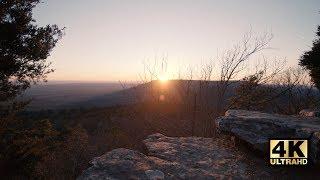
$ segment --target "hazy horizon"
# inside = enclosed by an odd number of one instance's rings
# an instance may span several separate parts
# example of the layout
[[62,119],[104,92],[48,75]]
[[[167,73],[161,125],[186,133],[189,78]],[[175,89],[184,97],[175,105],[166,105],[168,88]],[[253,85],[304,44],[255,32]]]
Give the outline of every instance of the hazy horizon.
[[143,70],[143,61],[164,57],[168,57],[168,78],[176,77],[178,71],[186,71],[188,67],[196,68],[211,59],[215,59],[218,53],[228,49],[240,40],[244,33],[251,29],[258,34],[271,31],[275,36],[270,45],[273,49],[268,50],[263,54],[268,58],[286,59],[289,66],[297,65],[299,56],[312,45],[319,17],[320,1],[316,0],[301,1],[297,0],[277,1],[255,1],[251,0],[231,1],[216,1],[202,0],[198,1],[184,0],[172,0],[152,1],[140,0],[136,1],[98,0],[87,1],[81,0],[71,0],[67,1],[57,0],[46,0],[35,8],[34,15],[39,25],[56,24],[62,27],[66,27],[65,35],[54,50],[48,60],[53,62],[52,66],[56,71],[48,76],[49,81],[88,81],[93,82],[139,80],[139,75]]

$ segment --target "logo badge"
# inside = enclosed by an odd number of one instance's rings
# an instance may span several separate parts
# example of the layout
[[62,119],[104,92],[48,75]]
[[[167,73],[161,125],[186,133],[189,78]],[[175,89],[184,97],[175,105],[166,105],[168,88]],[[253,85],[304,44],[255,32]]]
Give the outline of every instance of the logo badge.
[[270,140],[269,142],[270,146],[269,152],[270,150],[270,164],[273,165],[307,165],[308,163],[308,140],[299,139],[295,140],[296,139],[292,139],[288,140]]

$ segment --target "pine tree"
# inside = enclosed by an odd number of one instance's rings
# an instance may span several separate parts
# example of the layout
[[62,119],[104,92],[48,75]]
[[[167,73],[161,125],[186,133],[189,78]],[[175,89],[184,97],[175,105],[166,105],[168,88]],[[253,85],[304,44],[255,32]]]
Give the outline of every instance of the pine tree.
[[316,87],[320,90],[320,26],[318,26],[317,37],[314,41],[313,44],[313,46],[310,51],[305,52],[300,59],[300,65],[304,67],[309,70],[309,73],[311,77],[313,82],[314,82]]

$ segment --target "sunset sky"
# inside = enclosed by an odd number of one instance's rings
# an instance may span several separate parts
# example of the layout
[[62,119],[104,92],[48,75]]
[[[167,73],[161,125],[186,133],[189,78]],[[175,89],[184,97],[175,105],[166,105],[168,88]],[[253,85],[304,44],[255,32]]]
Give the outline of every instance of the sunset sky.
[[220,0],[103,0],[44,0],[34,11],[35,18],[40,25],[51,24],[56,24],[62,27],[66,27],[65,35],[53,52],[49,60],[53,62],[53,68],[57,70],[49,76],[49,80],[111,81],[124,80],[136,80],[143,69],[143,61],[152,61],[156,58],[168,57],[168,75],[171,79],[176,75],[179,69],[183,71],[189,67],[196,68],[210,60],[214,60],[218,53],[229,48],[240,40],[244,33],[252,29],[255,33],[271,32],[275,35],[270,45],[272,49],[266,51],[265,56],[272,58],[286,58],[289,65],[297,65],[299,56],[310,47],[315,36],[316,27],[320,22],[320,0],[314,0]]

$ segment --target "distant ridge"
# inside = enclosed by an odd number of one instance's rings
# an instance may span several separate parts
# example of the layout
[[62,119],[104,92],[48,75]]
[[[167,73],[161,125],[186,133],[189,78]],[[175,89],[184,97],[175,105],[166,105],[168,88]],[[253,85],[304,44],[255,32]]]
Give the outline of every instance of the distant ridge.
[[[199,91],[201,81],[203,84],[203,81],[197,80],[169,80],[165,82],[160,81],[156,80],[148,83],[142,84],[129,88],[99,96],[93,98],[73,105],[73,106],[84,107],[82,108],[91,107],[108,107],[118,105],[127,105],[141,102],[145,101],[149,98],[151,93],[159,93],[159,95],[164,94],[169,97],[175,97],[182,98],[182,92],[186,93],[185,92],[188,87],[190,88],[190,93],[193,93]],[[216,93],[214,93],[217,89],[218,81],[207,81],[206,83],[208,98],[212,99],[212,106],[217,97],[215,97]],[[234,82],[231,86],[231,90],[239,84],[238,81],[234,81]],[[228,93],[227,96],[232,94]]]
[[[193,100],[194,94],[199,94],[200,90],[203,97],[212,108],[216,105],[217,97],[217,91],[218,81],[206,81],[206,82],[198,80],[169,80],[165,82],[159,81],[154,81],[138,85],[128,84],[124,87],[119,83],[79,83],[57,84],[53,84],[37,86],[32,88],[27,91],[25,98],[33,98],[33,100],[26,110],[34,111],[52,109],[79,109],[77,108],[107,107],[127,105],[138,103],[150,100],[150,98],[156,99],[162,94],[166,101],[175,103],[180,100],[188,101],[192,102]],[[233,81],[229,87],[225,97],[227,99],[234,95],[236,86],[237,88],[242,81]],[[278,98],[278,103],[286,103],[288,96],[284,95]],[[184,94],[189,93],[189,96]],[[190,99],[186,99],[188,96]]]

